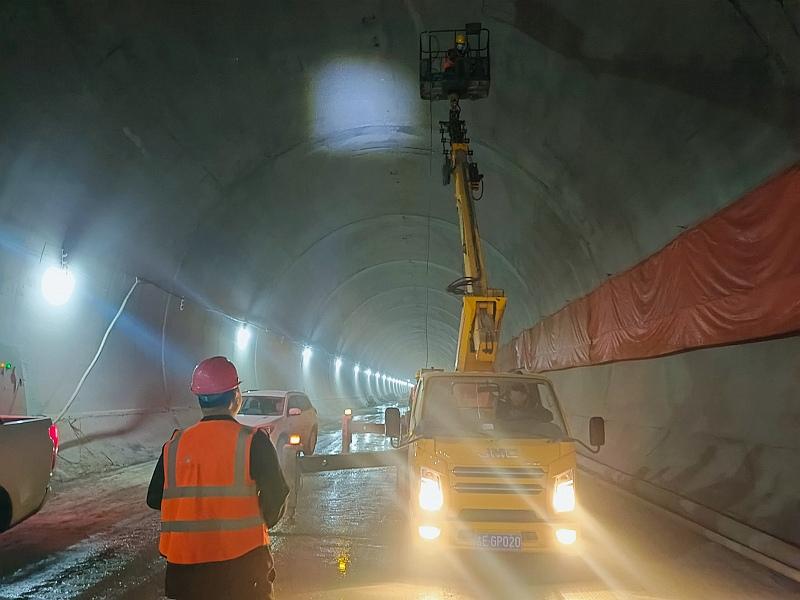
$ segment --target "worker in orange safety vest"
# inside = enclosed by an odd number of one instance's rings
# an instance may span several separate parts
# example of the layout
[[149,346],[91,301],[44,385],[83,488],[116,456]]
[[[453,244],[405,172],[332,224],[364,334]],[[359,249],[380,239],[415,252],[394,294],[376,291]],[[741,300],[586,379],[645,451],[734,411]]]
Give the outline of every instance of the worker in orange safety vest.
[[275,571],[269,544],[268,528],[274,526],[282,517],[288,489],[280,468],[276,451],[265,432],[242,426],[234,418],[243,404],[236,367],[224,357],[218,356],[199,362],[192,375],[191,390],[198,398],[203,415],[202,420],[183,430],[176,430],[163,448],[148,490],[147,505],[162,512],[159,551],[167,560],[165,591],[168,598],[198,600],[203,599],[272,600]]

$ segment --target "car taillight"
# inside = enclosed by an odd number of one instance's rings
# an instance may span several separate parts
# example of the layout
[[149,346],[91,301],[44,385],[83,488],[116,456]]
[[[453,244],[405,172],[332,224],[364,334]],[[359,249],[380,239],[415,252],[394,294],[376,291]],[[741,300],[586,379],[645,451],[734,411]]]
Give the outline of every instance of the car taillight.
[[51,469],[55,467],[56,457],[58,452],[59,442],[59,434],[58,429],[56,424],[51,424],[48,431],[49,436],[53,444],[52,461]]

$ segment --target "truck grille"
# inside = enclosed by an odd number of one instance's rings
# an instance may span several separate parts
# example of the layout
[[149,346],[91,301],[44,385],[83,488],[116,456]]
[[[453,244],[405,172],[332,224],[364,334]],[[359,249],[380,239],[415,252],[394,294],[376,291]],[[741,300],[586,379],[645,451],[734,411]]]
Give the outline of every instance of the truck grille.
[[456,492],[462,493],[485,494],[505,494],[528,495],[540,494],[543,490],[542,486],[535,484],[527,484],[509,483],[498,481],[496,482],[458,482],[453,487]]
[[540,522],[544,520],[534,511],[530,510],[512,510],[490,509],[464,509],[459,512],[459,519],[463,522],[506,522],[523,523]]
[[502,479],[515,478],[538,479],[544,477],[545,471],[538,467],[490,467],[470,466],[468,467],[455,467],[452,472],[457,477],[488,478],[495,478]]

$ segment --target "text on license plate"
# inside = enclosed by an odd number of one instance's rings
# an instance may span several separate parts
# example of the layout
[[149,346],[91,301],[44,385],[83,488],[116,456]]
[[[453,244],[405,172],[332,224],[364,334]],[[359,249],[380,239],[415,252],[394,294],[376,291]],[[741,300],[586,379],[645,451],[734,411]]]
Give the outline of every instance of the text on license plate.
[[513,551],[518,551],[522,549],[522,534],[478,534],[476,537],[476,546],[479,548]]

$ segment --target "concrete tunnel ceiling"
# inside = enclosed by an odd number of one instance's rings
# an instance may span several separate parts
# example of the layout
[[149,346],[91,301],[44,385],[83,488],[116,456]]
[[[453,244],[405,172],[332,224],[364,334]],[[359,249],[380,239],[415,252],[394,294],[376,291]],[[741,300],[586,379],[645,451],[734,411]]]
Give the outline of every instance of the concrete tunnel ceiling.
[[[418,31],[480,20],[492,31],[493,83],[488,100],[463,104],[476,158],[486,176],[486,196],[477,206],[493,284],[510,293],[507,338],[659,248],[682,230],[730,202],[798,156],[796,98],[799,62],[767,45],[753,21],[772,18],[749,2],[614,2],[612,7],[579,1],[335,2],[315,0],[298,4],[233,2],[76,4],[69,9],[39,2],[5,7],[2,20],[16,25],[4,38],[7,72],[17,84],[0,90],[3,107],[7,107],[2,164],[3,220],[68,249],[74,260],[134,273],[235,316],[383,370],[408,376],[420,365],[451,366],[460,304],[442,291],[462,270],[452,191],[441,186],[438,132],[429,129],[447,110],[419,100],[416,81]],[[798,13],[786,5],[782,22],[771,22],[777,32],[798,28]]]

